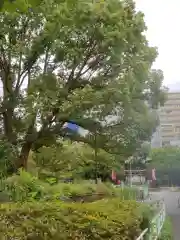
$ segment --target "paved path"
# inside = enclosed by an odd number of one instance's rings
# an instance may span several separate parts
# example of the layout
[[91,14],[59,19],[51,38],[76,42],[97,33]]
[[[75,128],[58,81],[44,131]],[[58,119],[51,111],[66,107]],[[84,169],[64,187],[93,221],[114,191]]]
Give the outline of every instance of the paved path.
[[173,191],[166,189],[168,190],[162,190],[159,192],[153,192],[151,193],[152,197],[152,200],[158,200],[163,198],[165,202],[166,207],[166,211],[167,213],[171,218],[173,226],[174,240],[180,240],[180,208],[178,208],[178,199],[180,196],[180,192],[171,192]]

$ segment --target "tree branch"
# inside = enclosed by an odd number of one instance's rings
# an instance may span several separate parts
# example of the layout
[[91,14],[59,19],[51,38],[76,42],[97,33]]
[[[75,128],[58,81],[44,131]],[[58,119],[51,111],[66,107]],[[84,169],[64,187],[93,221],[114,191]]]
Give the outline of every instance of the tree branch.
[[47,73],[48,60],[49,54],[49,49],[46,49],[44,63],[43,74]]
[[[25,77],[24,77],[22,82],[21,79],[21,78],[25,72],[23,71],[22,70],[22,62],[23,52],[21,47],[20,51],[19,56],[18,74],[17,81],[15,88],[16,95],[17,93],[23,82]],[[27,26],[28,28],[29,19],[26,19],[25,23],[22,18],[22,23],[23,25],[21,30],[20,31],[20,37],[21,45],[22,43],[25,39],[26,32]],[[20,83],[21,81],[22,83]]]
[[[91,57],[91,56],[94,51],[95,45],[96,47],[96,42],[92,41],[94,40],[92,38],[89,44],[87,52],[83,62],[77,74],[76,73],[76,77],[74,79],[74,74],[75,70],[78,66],[78,65],[73,68],[69,77],[67,83],[68,88],[71,89],[76,82],[80,77],[81,76],[83,75],[82,72],[85,67],[86,66],[87,66],[88,61]],[[74,59],[74,65],[76,61],[75,60],[77,59]],[[86,70],[85,72],[87,72]]]

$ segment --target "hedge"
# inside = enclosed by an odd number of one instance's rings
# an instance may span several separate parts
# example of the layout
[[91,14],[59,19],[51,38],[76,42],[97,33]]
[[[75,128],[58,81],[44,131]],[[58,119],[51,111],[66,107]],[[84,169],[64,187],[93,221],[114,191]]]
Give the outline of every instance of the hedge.
[[141,205],[134,201],[120,201],[117,199],[113,199],[109,200],[102,200],[92,203],[87,203],[83,204],[77,203],[73,203],[69,204],[55,201],[55,202],[32,202],[22,204],[18,203],[14,204],[2,204],[0,208],[0,239],[3,240],[7,239],[30,240],[87,240],[99,240],[103,239],[116,240],[131,240],[140,234],[143,229],[141,228],[143,220],[143,215]]

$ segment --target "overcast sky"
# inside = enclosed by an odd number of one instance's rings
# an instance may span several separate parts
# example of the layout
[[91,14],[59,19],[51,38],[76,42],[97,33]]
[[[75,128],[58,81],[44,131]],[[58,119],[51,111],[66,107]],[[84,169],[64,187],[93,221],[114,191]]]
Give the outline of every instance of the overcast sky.
[[147,37],[151,45],[158,47],[159,55],[154,66],[163,70],[164,74],[164,84],[172,87],[173,88],[178,87],[180,91],[180,59],[179,61],[180,53],[180,13],[179,15],[180,9],[180,0],[135,0],[137,9],[142,11],[145,15],[145,21],[148,28]]

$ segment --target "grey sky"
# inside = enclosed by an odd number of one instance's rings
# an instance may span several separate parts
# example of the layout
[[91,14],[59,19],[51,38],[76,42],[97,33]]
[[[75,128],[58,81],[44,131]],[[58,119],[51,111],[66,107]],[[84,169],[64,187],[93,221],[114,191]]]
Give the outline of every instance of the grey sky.
[[159,55],[154,65],[154,67],[162,69],[164,73],[164,84],[172,87],[173,88],[178,87],[180,91],[180,65],[179,61],[180,51],[180,27],[179,29],[180,16],[179,12],[180,8],[180,0],[135,0],[137,9],[142,11],[145,15],[145,20],[148,30],[146,34],[151,46],[152,45],[158,47]]

